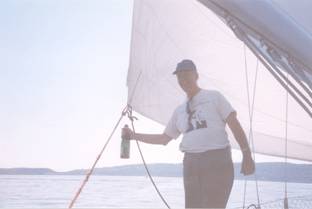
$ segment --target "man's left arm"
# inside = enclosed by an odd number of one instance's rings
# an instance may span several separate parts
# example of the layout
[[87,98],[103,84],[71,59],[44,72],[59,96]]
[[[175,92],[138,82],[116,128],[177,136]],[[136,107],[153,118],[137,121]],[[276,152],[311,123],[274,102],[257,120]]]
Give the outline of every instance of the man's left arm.
[[255,169],[255,164],[252,158],[250,148],[244,131],[241,125],[236,116],[236,112],[231,112],[227,118],[226,121],[240,147],[243,157],[241,171],[244,175],[250,175],[254,173]]

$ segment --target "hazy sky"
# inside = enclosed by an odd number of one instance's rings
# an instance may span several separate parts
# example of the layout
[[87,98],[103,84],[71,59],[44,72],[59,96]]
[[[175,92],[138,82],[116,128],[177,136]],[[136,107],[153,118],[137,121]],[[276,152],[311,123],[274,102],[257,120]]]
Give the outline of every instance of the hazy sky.
[[[94,1],[57,1],[23,0],[14,1],[1,1],[0,18],[1,23],[0,32],[0,135],[0,167],[31,166],[61,169],[87,167],[95,157],[118,117],[126,99],[126,76],[128,64],[131,26],[132,1],[116,0]],[[115,143],[119,142],[119,137],[115,137]]]
[[[68,170],[78,168],[89,168],[92,164],[105,142],[125,105],[127,97],[126,78],[129,59],[132,9],[133,0],[94,0],[90,1],[80,0],[71,1],[55,0],[5,0],[0,2],[0,137],[0,167],[47,167],[57,170]],[[160,162],[181,163],[182,154],[178,150],[179,139],[166,146],[141,145],[147,162]],[[97,166],[99,167],[133,163],[141,163],[137,150],[132,142],[131,160],[119,160],[120,138],[119,128]],[[155,133],[163,131],[163,127],[139,115],[137,130]],[[234,151],[234,160],[240,160],[239,154]],[[272,158],[258,157],[262,160],[275,160]]]

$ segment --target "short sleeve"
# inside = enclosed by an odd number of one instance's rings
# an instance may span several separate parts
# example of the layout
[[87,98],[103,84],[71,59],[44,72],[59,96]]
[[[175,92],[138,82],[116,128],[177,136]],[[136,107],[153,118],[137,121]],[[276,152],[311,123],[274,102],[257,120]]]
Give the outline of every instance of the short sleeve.
[[234,108],[232,106],[226,98],[220,93],[218,93],[217,104],[217,108],[220,115],[223,121],[226,121],[227,117],[231,114],[229,113],[235,112]]
[[176,125],[177,119],[177,109],[172,115],[164,131],[165,134],[170,137],[174,139],[178,138],[180,134],[180,132],[177,127]]

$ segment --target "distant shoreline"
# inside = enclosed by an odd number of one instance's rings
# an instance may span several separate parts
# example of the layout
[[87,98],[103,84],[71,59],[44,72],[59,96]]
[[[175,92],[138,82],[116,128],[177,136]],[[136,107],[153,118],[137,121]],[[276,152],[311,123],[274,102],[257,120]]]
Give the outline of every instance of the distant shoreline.
[[[286,169],[284,163],[257,163],[256,171],[258,180],[263,181],[283,182],[287,179],[288,182],[301,183],[312,183],[312,165],[308,164],[292,164],[288,163]],[[85,175],[87,171],[86,169],[78,169],[65,172],[58,172],[48,168],[0,168],[0,175]],[[134,165],[129,165],[109,167],[97,168],[94,170],[93,175],[114,176],[146,176],[146,172],[143,165],[139,164]],[[149,164],[148,167],[150,171],[153,176],[166,177],[182,177],[182,164],[170,164],[160,163],[158,164]],[[248,176],[247,178],[240,174],[240,163],[234,163],[235,171],[235,180],[246,179],[254,179],[254,176]],[[287,171],[287,176],[286,178],[285,171]]]

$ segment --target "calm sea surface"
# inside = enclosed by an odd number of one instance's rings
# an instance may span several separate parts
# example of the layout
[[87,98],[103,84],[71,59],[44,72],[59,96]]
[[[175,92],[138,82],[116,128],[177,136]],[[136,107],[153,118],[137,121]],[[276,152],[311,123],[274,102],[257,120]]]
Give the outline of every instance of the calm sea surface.
[[[0,175],[0,208],[66,208],[83,180],[84,176],[55,176],[33,175]],[[158,196],[148,178],[144,177],[104,176],[92,176],[89,180],[78,200],[74,207],[83,208],[166,208]],[[184,208],[184,202],[183,179],[178,177],[155,177],[154,179],[164,197],[172,208]],[[288,196],[297,198],[290,198],[290,203],[297,204],[295,208],[312,208],[312,196],[312,184],[288,183]],[[276,200],[284,197],[284,183],[280,182],[262,182],[258,182],[260,200],[262,203]],[[227,208],[236,208],[242,206],[243,202],[244,185],[244,181],[235,181]],[[255,182],[249,181],[247,187],[246,205],[257,203],[256,187]],[[274,207],[278,208],[280,203],[275,203]],[[272,203],[269,208],[273,207]]]

